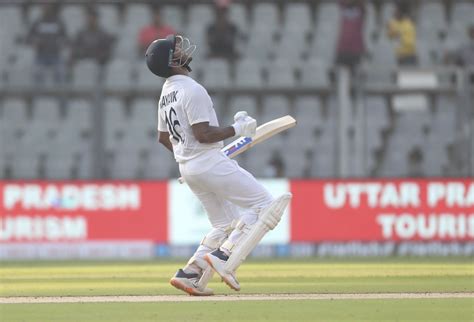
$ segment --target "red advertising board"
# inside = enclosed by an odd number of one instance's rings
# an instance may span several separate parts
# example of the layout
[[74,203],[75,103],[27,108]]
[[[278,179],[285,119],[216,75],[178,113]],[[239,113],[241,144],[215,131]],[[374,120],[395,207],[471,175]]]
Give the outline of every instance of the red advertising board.
[[291,209],[291,242],[353,241],[474,241],[474,180],[470,179],[461,180],[451,179],[429,180],[395,179],[394,180],[358,181],[291,181],[291,190],[293,194]]
[[156,242],[167,242],[167,182],[98,182],[12,182],[0,182],[0,243],[21,242],[58,242],[81,241],[146,240]]

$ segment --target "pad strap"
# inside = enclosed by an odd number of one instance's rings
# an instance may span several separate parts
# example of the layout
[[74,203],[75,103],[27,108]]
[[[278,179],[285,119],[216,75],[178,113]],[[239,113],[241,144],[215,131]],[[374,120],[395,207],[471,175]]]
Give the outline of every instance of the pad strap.
[[234,229],[239,231],[243,233],[242,234],[240,238],[234,243],[227,239],[220,247],[224,248],[230,252],[234,249],[234,248],[242,239],[246,235],[251,231],[253,225],[248,225],[244,222],[240,220],[240,221],[235,222],[235,225],[233,221],[233,223]]
[[220,239],[215,239],[205,236],[201,241],[201,245],[212,249],[216,249],[219,248],[222,242],[222,240]]

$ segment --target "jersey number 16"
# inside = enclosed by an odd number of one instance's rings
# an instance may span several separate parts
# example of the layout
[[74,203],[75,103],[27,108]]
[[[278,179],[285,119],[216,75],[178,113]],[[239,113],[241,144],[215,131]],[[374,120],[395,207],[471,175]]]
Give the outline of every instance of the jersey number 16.
[[184,144],[184,140],[180,133],[178,133],[177,127],[179,128],[180,127],[180,123],[177,119],[177,114],[175,110],[171,107],[167,115],[165,111],[165,116],[168,129],[169,132],[175,141],[179,142],[183,142]]

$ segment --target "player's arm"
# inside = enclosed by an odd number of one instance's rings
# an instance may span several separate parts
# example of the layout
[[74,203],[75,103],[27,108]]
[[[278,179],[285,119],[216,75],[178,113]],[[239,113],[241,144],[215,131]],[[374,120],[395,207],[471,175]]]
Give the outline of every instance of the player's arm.
[[226,127],[222,127],[210,126],[208,122],[202,122],[196,123],[192,125],[192,130],[195,137],[200,143],[213,143],[218,142],[237,135],[239,136],[252,137],[256,134],[256,120],[248,116],[247,112],[242,111],[235,114],[234,119],[235,123],[230,126]]
[[172,152],[173,152],[173,149],[172,144],[169,138],[169,134],[170,133],[166,132],[159,131],[158,140],[161,144],[163,144],[166,148]]
[[210,126],[208,122],[201,122],[192,125],[192,130],[195,137],[200,143],[213,143],[221,141],[236,135],[235,129],[231,126],[226,127],[222,127]]
[[165,121],[161,112],[161,110],[158,114],[158,141],[162,144],[169,150],[173,153],[173,147],[169,137],[169,133],[165,124]]

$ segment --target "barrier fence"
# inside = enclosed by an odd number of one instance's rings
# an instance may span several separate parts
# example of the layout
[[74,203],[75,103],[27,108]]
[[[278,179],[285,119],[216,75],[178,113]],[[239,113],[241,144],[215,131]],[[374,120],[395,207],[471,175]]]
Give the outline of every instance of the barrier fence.
[[[188,187],[172,181],[50,181],[5,181],[0,183],[0,259],[97,258],[141,258],[190,256],[210,227],[205,212]],[[411,179],[365,180],[262,180],[274,196],[290,190],[294,196],[291,204],[278,227],[269,233],[252,256],[283,256],[410,255],[474,255],[474,179],[448,179],[427,180]]]

